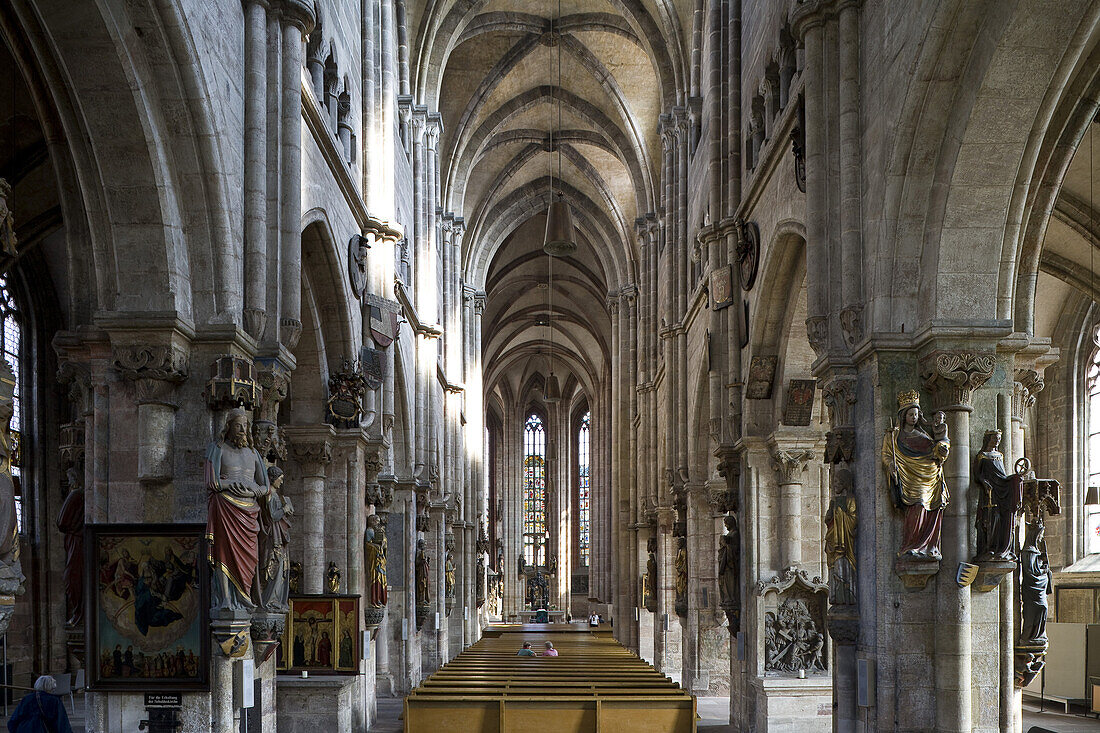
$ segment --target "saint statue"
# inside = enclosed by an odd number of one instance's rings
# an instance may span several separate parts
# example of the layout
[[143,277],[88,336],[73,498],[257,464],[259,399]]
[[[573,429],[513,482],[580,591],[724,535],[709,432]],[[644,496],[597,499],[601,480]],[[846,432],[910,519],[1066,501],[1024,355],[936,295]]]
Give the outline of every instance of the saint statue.
[[1027,523],[1020,561],[1021,574],[1020,587],[1022,610],[1022,627],[1018,644],[1022,646],[1043,645],[1047,643],[1048,598],[1053,589],[1052,578],[1044,537],[1044,527],[1041,519]]
[[483,607],[486,599],[485,590],[485,575],[486,571],[485,558],[483,554],[479,554],[477,560],[476,566],[475,587],[475,600],[477,608]]
[[[720,607],[736,614],[740,612],[740,536],[738,523],[736,515],[728,515],[723,518],[727,533],[720,537],[718,574],[718,586],[720,597]],[[651,562],[655,563],[651,554]]]
[[851,491],[853,481],[851,472],[846,469],[838,469],[833,478],[834,494],[825,517],[826,528],[825,541],[826,560],[829,567],[829,602],[834,605],[856,605],[856,572],[855,545],[857,529],[856,501]]
[[925,420],[920,409],[918,392],[914,390],[899,395],[899,425],[884,436],[882,455],[888,481],[896,505],[905,512],[902,542],[898,555],[927,560],[939,560],[943,511],[949,500],[949,492],[944,478],[943,463],[949,453],[950,445],[943,414],[937,411],[930,426]]
[[236,408],[229,411],[222,434],[207,448],[205,464],[205,479],[208,492],[208,518],[206,532],[213,575],[211,605],[211,616],[217,618],[249,616],[260,599],[258,584],[260,516],[259,500],[269,494],[266,466],[261,456],[252,446],[248,414],[242,409]]
[[518,576],[523,577],[525,573],[526,567],[526,559],[521,552],[518,559]]
[[380,608],[385,606],[387,601],[387,542],[385,529],[378,514],[370,514],[366,520],[364,555],[366,574],[368,584],[367,607]]
[[444,568],[445,590],[445,597],[453,599],[455,594],[456,580],[456,566],[453,557],[453,553],[448,552],[445,559]]
[[69,628],[82,627],[84,615],[83,589],[84,585],[84,556],[85,492],[83,487],[84,479],[82,461],[67,469],[69,491],[62,504],[56,523],[63,536],[65,552],[65,565],[63,575],[63,583],[69,618],[66,624]]
[[327,572],[327,576],[328,592],[331,594],[336,594],[340,593],[341,581],[341,573],[338,567],[334,561],[330,561]]
[[975,476],[981,490],[978,500],[978,510],[976,519],[977,533],[977,559],[1016,561],[1015,542],[1017,531],[1017,517],[1023,506],[1023,487],[1020,474],[1007,475],[1003,460],[1003,454],[998,450],[1002,435],[1001,430],[990,430],[985,433],[982,449],[976,457]]
[[678,599],[686,598],[686,592],[688,579],[686,547],[681,544],[677,551],[675,559],[675,589]]
[[263,503],[263,509],[260,519],[261,534],[260,541],[262,562],[261,566],[262,604],[266,610],[277,613],[284,613],[289,610],[290,572],[287,549],[289,543],[290,519],[294,512],[291,500],[279,494],[284,478],[283,471],[274,465],[267,468],[270,492]]
[[429,584],[430,568],[430,562],[426,554],[426,545],[424,540],[420,538],[417,542],[414,571],[415,577],[416,603],[419,605],[426,605],[430,603],[430,588]]
[[299,593],[303,568],[299,561],[291,561],[289,564],[289,589],[291,593]]

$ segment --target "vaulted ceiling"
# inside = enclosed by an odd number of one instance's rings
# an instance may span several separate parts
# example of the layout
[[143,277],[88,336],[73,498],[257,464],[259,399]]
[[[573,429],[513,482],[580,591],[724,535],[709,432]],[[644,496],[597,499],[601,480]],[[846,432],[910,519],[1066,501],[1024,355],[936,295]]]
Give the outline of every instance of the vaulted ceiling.
[[[605,296],[634,281],[638,255],[634,219],[655,210],[662,158],[658,124],[661,113],[682,102],[687,67],[682,50],[691,36],[696,5],[690,0],[561,0],[473,0],[410,7],[409,27],[417,29],[411,57],[416,95],[442,115],[443,129],[439,144],[442,206],[465,219],[464,279],[488,294],[482,337],[488,391],[505,382],[514,396],[547,375],[552,323],[556,373],[565,387],[590,394],[607,365],[612,331]],[[553,314],[548,306],[548,257],[541,252],[546,209],[551,197],[551,176],[571,207],[577,231],[578,254],[553,261]]]

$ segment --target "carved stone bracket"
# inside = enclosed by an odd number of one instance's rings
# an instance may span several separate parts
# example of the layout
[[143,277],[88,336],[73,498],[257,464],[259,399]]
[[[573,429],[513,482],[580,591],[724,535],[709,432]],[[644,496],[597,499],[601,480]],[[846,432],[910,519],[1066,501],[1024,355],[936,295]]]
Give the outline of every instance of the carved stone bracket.
[[938,573],[940,566],[940,561],[935,559],[920,559],[908,557],[899,557],[895,562],[895,572],[901,579],[906,590],[915,591],[925,588],[929,579]]
[[392,503],[393,497],[393,485],[387,482],[385,483],[367,483],[365,492],[366,503],[374,505],[376,509],[379,513],[383,513],[388,510]]
[[853,304],[842,309],[839,315],[841,326],[846,344],[851,347],[862,341],[864,332],[862,316],[864,308],[863,304]]
[[173,407],[177,406],[170,398],[175,387],[187,379],[188,373],[188,353],[183,349],[172,346],[125,346],[112,349],[112,365],[122,378],[133,384],[138,404],[163,404]]
[[935,351],[920,361],[921,374],[926,387],[937,397],[937,403],[945,409],[970,409],[973,392],[984,384],[992,376],[995,366],[995,356],[989,353]]
[[816,355],[819,357],[824,354],[827,348],[828,340],[828,319],[824,316],[811,316],[805,320],[808,340]]
[[279,643],[285,628],[285,614],[267,614],[253,615],[251,622],[251,639],[254,646],[257,663],[261,664],[269,659],[276,649]]
[[243,658],[250,649],[250,638],[251,620],[215,620],[211,622],[211,628],[215,641],[214,651],[218,654],[233,659]]
[[277,423],[279,407],[289,394],[290,374],[284,367],[274,362],[268,363],[257,361],[256,382],[262,389],[256,420]]
[[849,463],[854,459],[856,440],[855,427],[838,427],[826,433],[826,442],[824,460],[827,464]]
[[68,398],[73,404],[78,414],[86,416],[91,414],[93,409],[91,370],[86,364],[67,360],[61,362],[56,375],[57,381],[69,387]]

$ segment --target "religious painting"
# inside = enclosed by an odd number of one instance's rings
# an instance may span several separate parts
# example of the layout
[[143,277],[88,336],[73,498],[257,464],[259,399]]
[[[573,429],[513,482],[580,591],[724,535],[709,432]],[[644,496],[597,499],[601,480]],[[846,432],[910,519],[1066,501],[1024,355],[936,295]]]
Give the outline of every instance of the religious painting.
[[209,646],[208,564],[205,559],[204,526],[200,524],[92,524],[87,527],[86,562],[86,631],[90,690],[158,691],[208,690]]
[[359,656],[359,598],[341,598],[336,600],[337,623],[339,637],[336,667],[337,671],[357,672]]
[[358,673],[359,645],[359,596],[335,595],[292,595],[289,600],[290,607],[276,663],[277,671],[295,673],[305,671],[321,674],[346,673]]
[[747,399],[770,399],[778,360],[776,356],[754,356],[751,358],[745,395]]
[[710,279],[710,286],[711,306],[713,310],[718,310],[731,306],[734,300],[732,289],[732,269],[730,264],[712,271]]
[[788,385],[782,423],[789,426],[809,426],[811,422],[814,399],[816,391],[816,379],[791,379]]

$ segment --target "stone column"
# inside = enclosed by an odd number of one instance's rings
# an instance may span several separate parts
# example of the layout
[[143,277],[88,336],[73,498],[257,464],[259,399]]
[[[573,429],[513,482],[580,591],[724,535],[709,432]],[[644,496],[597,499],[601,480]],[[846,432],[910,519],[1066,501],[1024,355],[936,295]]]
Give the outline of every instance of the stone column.
[[245,5],[245,25],[244,196],[244,326],[247,333],[255,339],[262,338],[267,316],[267,171],[267,18],[268,0],[246,0]]
[[329,425],[286,428],[291,454],[302,470],[302,506],[298,521],[299,533],[302,538],[303,565],[302,591],[307,594],[325,593],[326,570],[324,532],[324,495],[326,475],[331,462],[335,436],[335,430]]
[[303,50],[303,36],[311,30],[315,22],[312,3],[307,0],[283,0],[281,4],[282,18],[281,118],[280,195],[279,220],[281,243],[281,298],[279,340],[287,348],[293,351],[301,334],[301,141],[301,73]]
[[175,455],[174,442],[175,413],[178,407],[174,397],[175,387],[187,379],[188,371],[188,353],[182,346],[122,346],[113,348],[113,368],[132,385],[137,408],[137,421],[136,430],[138,479],[145,490],[142,517],[146,522],[166,522],[172,520],[175,507],[175,497],[172,488]]
[[969,445],[971,402],[972,392],[982,386],[993,374],[995,363],[993,354],[936,351],[921,360],[921,373],[939,408],[946,412],[951,451],[944,465],[944,476],[952,495],[943,517],[942,546],[943,563],[936,580],[937,596],[937,628],[934,659],[936,700],[936,731],[957,733],[972,731],[971,670],[971,587],[959,587],[955,580],[955,570],[960,562],[969,562],[969,503],[971,450]]
[[814,458],[814,452],[806,445],[806,441],[778,435],[773,435],[769,442],[773,468],[777,477],[779,500],[778,534],[780,538],[780,562],[782,569],[793,567],[801,570],[802,558],[802,505],[803,475],[809,463]]

